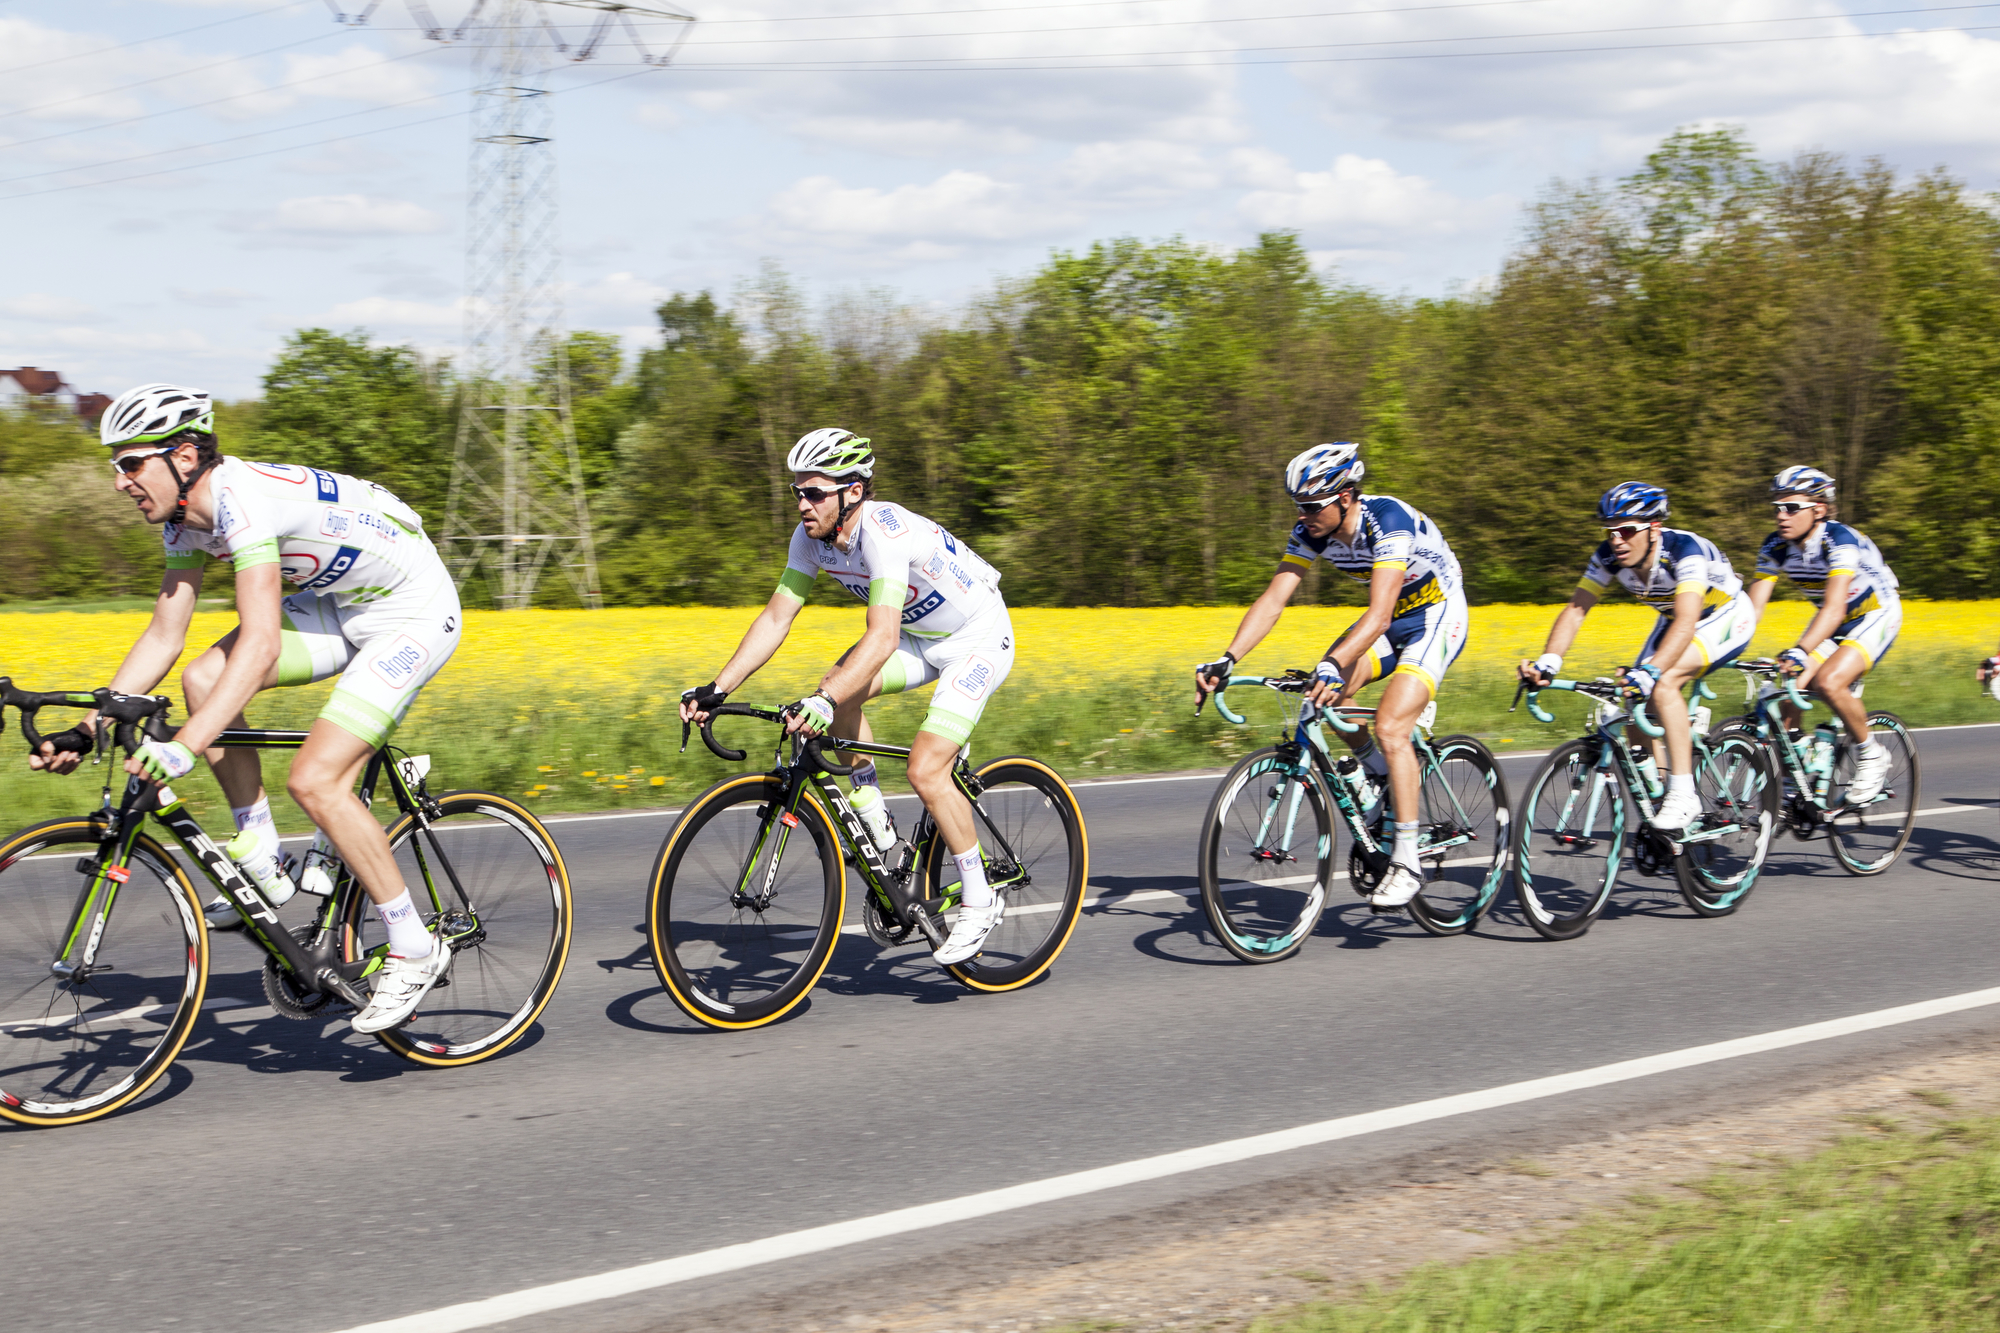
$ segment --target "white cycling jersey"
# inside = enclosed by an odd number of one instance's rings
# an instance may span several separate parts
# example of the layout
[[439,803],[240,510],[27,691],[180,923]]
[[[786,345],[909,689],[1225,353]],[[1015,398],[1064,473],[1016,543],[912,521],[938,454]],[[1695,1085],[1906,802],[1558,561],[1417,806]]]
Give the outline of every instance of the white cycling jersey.
[[1815,606],[1822,605],[1826,581],[1834,574],[1850,574],[1845,613],[1849,619],[1881,608],[1900,605],[1898,582],[1874,542],[1858,531],[1837,521],[1826,520],[1799,542],[1786,541],[1778,532],[1770,535],[1761,546],[1754,577],[1759,581],[1789,577]]
[[1323,559],[1361,582],[1369,582],[1376,567],[1400,568],[1403,572],[1402,589],[1391,616],[1397,619],[1430,604],[1446,602],[1464,597],[1460,565],[1434,522],[1428,516],[1394,497],[1361,495],[1362,518],[1352,545],[1333,535],[1322,538],[1310,536],[1303,521],[1294,528],[1279,566],[1304,574],[1315,559]]
[[778,590],[804,601],[818,572],[823,569],[851,593],[869,605],[900,605],[903,632],[925,639],[945,639],[1004,605],[997,588],[1001,575],[939,525],[890,501],[865,501],[849,551],[840,551],[834,542],[811,538],[802,524],[794,531]]
[[332,596],[340,607],[363,605],[403,592],[424,592],[451,583],[449,573],[422,527],[421,519],[394,494],[374,483],[320,469],[226,457],[210,472],[215,527],[208,532],[181,524],[166,524],[163,534],[167,568],[199,568],[207,557],[231,560],[236,570],[277,563],[281,578],[298,591]]
[[1661,528],[1655,559],[1639,568],[1620,567],[1608,540],[1597,546],[1579,583],[1579,589],[1602,598],[1614,582],[1663,615],[1671,615],[1677,593],[1685,589],[1703,592],[1703,621],[1731,604],[1743,587],[1728,559],[1713,543],[1689,531]]

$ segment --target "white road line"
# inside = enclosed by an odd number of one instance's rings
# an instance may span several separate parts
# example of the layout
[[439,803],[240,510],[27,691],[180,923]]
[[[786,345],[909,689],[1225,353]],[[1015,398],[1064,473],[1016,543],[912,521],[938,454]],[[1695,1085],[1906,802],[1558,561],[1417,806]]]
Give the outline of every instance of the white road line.
[[453,1333],[884,1238],[1325,1143],[1556,1096],[1664,1073],[2000,1004],[1997,987],[1350,1116],[1073,1173],[662,1260],[360,1326],[344,1333]]

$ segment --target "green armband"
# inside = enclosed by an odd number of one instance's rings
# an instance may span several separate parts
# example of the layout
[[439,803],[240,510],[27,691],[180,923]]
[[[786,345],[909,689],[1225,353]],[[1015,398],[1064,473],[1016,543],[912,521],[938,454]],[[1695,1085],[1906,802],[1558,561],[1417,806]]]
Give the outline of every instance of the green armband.
[[868,602],[868,607],[885,606],[901,607],[907,598],[908,586],[904,581],[885,578],[871,581]]
[[814,576],[789,567],[782,572],[776,592],[780,594],[789,595],[802,603],[806,601],[814,580]]
[[166,569],[199,569],[203,567],[205,556],[200,550],[191,552],[170,552],[166,554],[164,564]]
[[247,569],[267,564],[279,563],[280,557],[278,542],[274,539],[267,539],[235,553],[233,557],[234,569],[239,573]]

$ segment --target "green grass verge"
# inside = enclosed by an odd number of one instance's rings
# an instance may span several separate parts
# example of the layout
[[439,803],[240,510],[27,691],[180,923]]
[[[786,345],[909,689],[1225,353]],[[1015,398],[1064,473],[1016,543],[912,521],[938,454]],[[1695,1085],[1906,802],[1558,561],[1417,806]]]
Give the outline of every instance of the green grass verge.
[[1813,1330],[1817,1333],[1949,1333],[2000,1328],[2000,1119],[1979,1119],[1849,1138],[1804,1161],[1725,1169],[1693,1185],[1694,1198],[1640,1197],[1624,1210],[1587,1219],[1563,1236],[1501,1256],[1418,1270],[1396,1287],[1350,1302],[1307,1307],[1252,1325],[1260,1333],[1680,1333],[1690,1330]]
[[[481,788],[519,796],[541,787],[529,803],[551,813],[677,805],[724,775],[741,769],[708,755],[696,737],[682,756],[679,724],[659,693],[604,700],[591,717],[505,696],[482,718],[456,717],[420,702],[399,736],[399,744],[433,755],[435,786]],[[975,758],[1022,752],[1045,758],[1073,781],[1118,774],[1221,767],[1279,735],[1282,700],[1268,691],[1238,688],[1231,701],[1250,720],[1242,728],[1225,723],[1211,707],[1195,718],[1191,686],[1177,673],[1160,673],[1071,692],[1032,680],[1010,682],[997,695],[975,735]],[[1468,672],[1451,676],[1440,699],[1439,731],[1477,734],[1497,750],[1546,748],[1581,731],[1583,712],[1573,695],[1546,696],[1559,721],[1540,725],[1525,712],[1507,712],[1514,688],[1502,675]],[[1975,689],[1958,663],[1889,659],[1870,686],[1869,703],[1894,709],[1914,726],[2000,721],[2000,706]],[[110,765],[57,779],[27,772],[17,755],[0,770],[0,806],[8,828],[93,807]],[[270,691],[253,708],[259,726],[306,727],[331,686]],[[907,744],[927,708],[927,693],[879,700],[868,709],[878,739]],[[775,728],[731,718],[718,735],[750,754],[745,764],[767,765],[772,757]],[[220,810],[219,795],[205,769],[177,786],[204,820]],[[1719,683],[1718,717],[1740,710],[1740,685],[1730,672]],[[278,801],[281,825],[296,830],[304,822],[288,801]],[[738,696],[745,702],[781,703],[753,688]],[[285,760],[273,755],[266,769],[275,787]]]

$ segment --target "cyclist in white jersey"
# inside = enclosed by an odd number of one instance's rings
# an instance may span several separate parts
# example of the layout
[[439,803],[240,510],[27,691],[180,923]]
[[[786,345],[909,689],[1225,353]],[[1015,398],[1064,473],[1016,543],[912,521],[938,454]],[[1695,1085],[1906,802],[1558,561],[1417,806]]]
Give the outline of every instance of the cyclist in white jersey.
[[[973,958],[1004,912],[1004,902],[987,881],[970,804],[951,779],[951,766],[1015,659],[1013,632],[996,571],[938,524],[873,495],[870,441],[834,427],[803,435],[788,457],[800,518],[778,588],[713,682],[684,691],[680,717],[697,723],[766,664],[781,646],[821,569],[867,605],[865,634],[793,708],[787,729],[818,736],[831,728],[850,739],[873,739],[861,706],[871,698],[938,682],[909,758],[908,778],[936,821],[961,876],[961,906],[949,936],[933,957],[949,965]],[[873,761],[852,756],[859,763],[851,781],[858,796],[875,787],[873,798],[857,801],[865,818],[886,820]]]
[[[355,1030],[376,1033],[403,1021],[448,967],[452,950],[426,927],[405,886],[383,829],[352,793],[361,769],[458,644],[462,617],[453,581],[414,512],[379,485],[319,469],[249,462],[219,454],[208,394],[164,383],[130,389],[104,412],[99,430],[112,455],[117,485],[150,524],[162,525],[166,567],[151,621],[112,677],[112,690],[146,694],[171,672],[183,648],[210,557],[233,563],[239,625],[188,665],[182,675],[189,715],[172,742],[147,741],[126,769],[163,783],[188,774],[204,753],[232,807],[240,833],[227,849],[277,902],[295,889],[278,865],[279,842],[255,749],[212,747],[222,730],[247,727],[243,708],[262,689],[341,677],[292,765],[287,788],[365,888],[389,932],[390,959],[376,975],[371,1003],[354,1019]],[[83,756],[45,744],[29,766],[51,772],[70,772]],[[210,925],[224,929],[241,923],[225,901],[209,908]]]
[[1221,659],[1196,667],[1197,689],[1205,694],[1226,682],[1234,665],[1268,635],[1316,558],[1369,585],[1369,608],[1334,642],[1318,665],[1309,700],[1324,707],[1348,702],[1364,686],[1387,677],[1371,728],[1348,738],[1357,761],[1377,783],[1387,778],[1396,819],[1391,864],[1369,901],[1383,911],[1406,906],[1423,887],[1417,842],[1420,828],[1420,774],[1411,741],[1413,726],[1465,645],[1469,618],[1458,562],[1433,521],[1394,497],[1365,495],[1358,486],[1366,470],[1355,444],[1335,441],[1305,450],[1288,464],[1286,485],[1301,515],[1271,583],[1246,613]]
[[[1762,545],[1749,596],[1760,619],[1781,577],[1790,578],[1818,609],[1795,644],[1778,655],[1779,666],[1825,701],[1856,741],[1854,774],[1845,798],[1852,804],[1864,804],[1879,795],[1892,758],[1871,736],[1859,690],[1860,680],[1891,648],[1903,621],[1897,580],[1871,539],[1832,518],[1837,493],[1834,478],[1814,468],[1794,465],[1778,474],[1771,488],[1777,529]],[[1795,709],[1782,709],[1794,730],[1799,724]]]
[[1727,557],[1711,542],[1691,532],[1662,526],[1670,510],[1665,489],[1632,481],[1612,487],[1599,501],[1598,518],[1608,537],[1596,549],[1570,601],[1558,615],[1541,656],[1518,664],[1522,680],[1543,685],[1556,676],[1588,613],[1615,582],[1660,614],[1632,666],[1623,669],[1623,678],[1654,703],[1652,711],[1665,736],[1669,775],[1665,798],[1650,823],[1669,832],[1682,832],[1700,813],[1693,772],[1691,723],[1680,694],[1691,682],[1740,655],[1754,632],[1756,616]]

